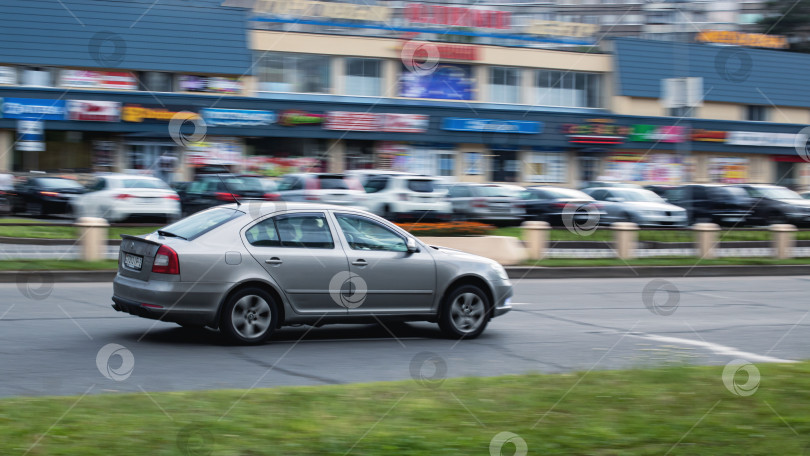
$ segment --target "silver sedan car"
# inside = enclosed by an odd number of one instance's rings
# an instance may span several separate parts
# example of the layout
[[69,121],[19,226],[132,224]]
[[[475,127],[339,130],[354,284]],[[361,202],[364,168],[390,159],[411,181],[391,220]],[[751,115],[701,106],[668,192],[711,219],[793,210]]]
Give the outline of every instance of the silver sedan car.
[[394,224],[361,209],[305,203],[256,202],[219,206],[195,214],[145,236],[123,235],[113,293],[113,309],[142,317],[193,326],[216,328],[239,343],[261,343],[281,326],[304,324],[316,326],[332,323],[362,323],[388,320],[437,322],[444,333],[452,338],[474,338],[482,333],[491,318],[509,312],[512,286],[503,267],[492,260],[450,249],[426,245]]

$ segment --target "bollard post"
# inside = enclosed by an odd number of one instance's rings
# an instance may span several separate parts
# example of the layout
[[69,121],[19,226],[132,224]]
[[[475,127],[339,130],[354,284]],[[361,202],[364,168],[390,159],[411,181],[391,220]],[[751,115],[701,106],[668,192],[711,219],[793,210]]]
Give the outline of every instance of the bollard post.
[[631,259],[636,257],[638,233],[639,228],[637,224],[630,222],[616,222],[611,224],[611,229],[613,230],[614,248],[619,259]]
[[773,256],[778,259],[787,259],[793,257],[793,250],[795,246],[795,242],[797,227],[790,224],[772,224],[769,228],[772,234],[772,238],[771,242],[773,250]]
[[720,229],[719,225],[712,223],[696,223],[691,227],[695,234],[695,240],[698,256],[702,259],[707,259],[716,258],[716,251],[718,235]]
[[85,261],[97,261],[105,258],[109,223],[104,218],[84,217],[80,217],[75,224],[79,229],[79,242],[81,249],[81,259]]
[[528,250],[528,258],[531,260],[539,260],[545,257],[548,246],[550,224],[544,221],[527,221],[521,224],[524,239]]

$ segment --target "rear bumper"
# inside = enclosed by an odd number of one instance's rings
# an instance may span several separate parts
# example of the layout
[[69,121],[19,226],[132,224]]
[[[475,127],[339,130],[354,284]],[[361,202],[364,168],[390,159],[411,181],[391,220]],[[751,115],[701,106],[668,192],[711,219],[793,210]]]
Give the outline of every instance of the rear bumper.
[[223,290],[228,289],[226,284],[202,282],[174,282],[154,280],[144,281],[122,276],[118,274],[113,281],[113,309],[145,318],[171,322],[216,326],[217,311],[223,295]]

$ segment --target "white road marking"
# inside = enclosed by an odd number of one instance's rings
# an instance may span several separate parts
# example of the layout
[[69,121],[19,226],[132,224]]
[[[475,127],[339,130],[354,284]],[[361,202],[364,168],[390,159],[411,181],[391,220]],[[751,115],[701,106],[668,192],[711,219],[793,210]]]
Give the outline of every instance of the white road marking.
[[659,342],[695,346],[707,349],[716,354],[721,355],[744,359],[751,362],[782,363],[796,363],[797,361],[783,359],[742,351],[735,348],[708,342],[652,334],[638,333],[634,333],[629,335]]

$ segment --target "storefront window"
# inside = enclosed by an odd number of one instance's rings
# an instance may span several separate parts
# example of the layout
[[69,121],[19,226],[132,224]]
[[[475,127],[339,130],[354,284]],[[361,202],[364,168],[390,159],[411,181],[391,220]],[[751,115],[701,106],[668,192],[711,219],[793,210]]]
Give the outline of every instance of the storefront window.
[[171,73],[157,72],[141,72],[139,79],[140,85],[139,89],[141,90],[153,92],[173,92],[173,76]]
[[466,152],[464,155],[464,167],[463,174],[470,175],[479,175],[483,174],[483,158],[481,152]]
[[22,70],[22,85],[28,86],[49,87],[54,87],[54,78],[53,71],[47,68],[35,67],[27,67]]
[[158,172],[157,166],[158,160],[163,154],[173,154],[175,149],[174,144],[150,143],[129,143],[127,147],[125,167],[127,170],[131,170],[146,174],[154,173]]
[[491,67],[489,78],[489,95],[490,101],[498,103],[520,103],[520,69],[516,68],[496,67]]
[[566,181],[566,163],[565,154],[556,152],[532,152],[530,158],[526,172],[528,181],[533,182],[552,182],[557,183]]
[[261,53],[257,66],[257,76],[259,80],[259,91],[306,93],[328,93],[330,89],[330,60],[329,56],[280,53],[275,52]]
[[381,61],[377,59],[346,58],[345,95],[370,96],[381,96]]
[[535,105],[577,107],[600,107],[600,83],[601,79],[598,74],[543,70],[538,70],[535,74]]

